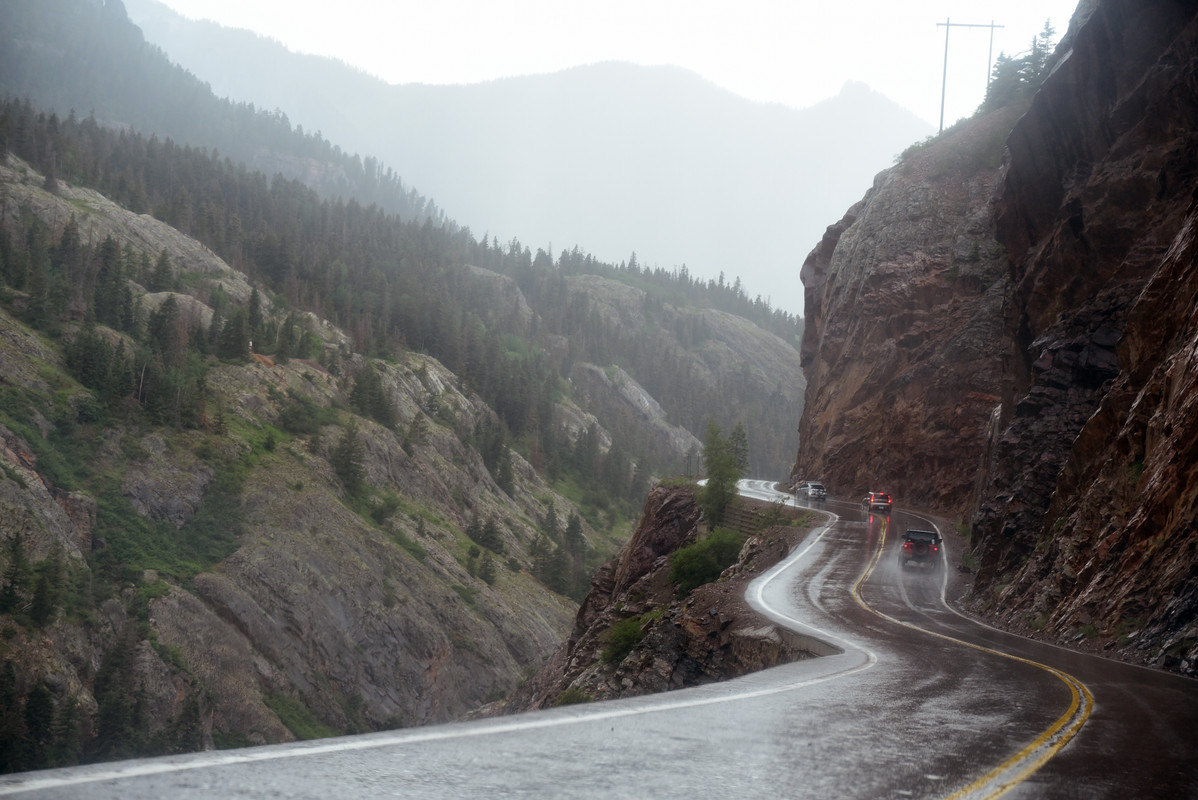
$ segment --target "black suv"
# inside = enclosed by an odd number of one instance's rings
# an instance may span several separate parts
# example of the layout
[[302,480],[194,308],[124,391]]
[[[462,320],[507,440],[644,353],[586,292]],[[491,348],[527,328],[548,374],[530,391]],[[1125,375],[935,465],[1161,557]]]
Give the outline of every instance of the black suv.
[[870,492],[863,500],[861,506],[863,511],[867,511],[872,513],[879,512],[889,515],[892,509],[892,500],[889,494],[881,492]]
[[906,531],[899,553],[899,562],[901,567],[905,569],[913,562],[923,565],[928,564],[933,568],[939,567],[941,559],[940,554],[941,537],[933,531],[911,529]]

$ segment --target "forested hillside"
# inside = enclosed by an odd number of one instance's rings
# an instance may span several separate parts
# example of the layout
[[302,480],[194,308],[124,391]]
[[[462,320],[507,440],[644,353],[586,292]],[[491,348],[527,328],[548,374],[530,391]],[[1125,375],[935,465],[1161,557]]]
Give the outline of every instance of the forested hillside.
[[[576,248],[537,255],[517,240],[489,241],[445,219],[432,202],[405,188],[399,177],[372,157],[349,156],[317,135],[291,129],[285,115],[216,99],[201,82],[169,63],[159,49],[146,44],[119,6],[83,0],[53,0],[47,3],[16,2],[0,8],[0,90],[58,118],[48,136],[90,137],[114,124],[133,126],[114,144],[54,142],[37,154],[23,140],[33,129],[0,131],[13,150],[53,176],[90,184],[134,211],[147,211],[200,240],[253,279],[353,333],[359,346],[376,353],[404,345],[427,350],[464,377],[481,377],[491,399],[499,389],[493,378],[472,374],[464,361],[505,366],[479,356],[481,324],[486,326],[491,348],[507,334],[524,337],[523,329],[503,330],[485,290],[471,300],[464,291],[462,265],[471,264],[516,278],[534,310],[550,323],[536,333],[571,336],[570,359],[622,367],[650,390],[674,423],[699,436],[710,417],[726,428],[744,423],[760,474],[784,474],[797,443],[791,421],[802,408],[796,367],[782,363],[715,387],[708,369],[675,349],[702,343],[704,308],[731,312],[797,348],[802,320],[747,296],[737,280],[699,281],[685,269],[642,269],[634,260],[606,265]],[[585,274],[614,278],[643,291],[646,305],[679,309],[665,320],[666,341],[657,340],[658,320],[650,317],[651,330],[631,330],[589,312],[581,299],[563,304],[563,279]],[[738,408],[720,395],[728,389],[774,397],[760,408]],[[376,230],[389,224],[388,211],[419,234],[394,247],[397,233]],[[507,409],[500,411],[519,434],[524,430]],[[667,372],[682,373],[679,380],[666,384]],[[130,165],[143,157],[154,167]],[[292,192],[305,186],[316,188],[316,193]],[[320,215],[319,225],[303,215]],[[651,462],[663,457],[642,453]]]
[[[105,85],[79,90],[126,51],[135,60],[154,56],[136,37],[99,36],[85,46],[81,33],[122,27],[118,3],[4,4],[3,59],[17,66],[23,52],[62,82],[57,94],[97,98],[87,113],[48,111],[36,91],[0,102],[0,705],[0,767],[12,769],[410,725],[452,718],[505,693],[557,643],[594,567],[616,548],[653,477],[698,467],[696,431],[710,422],[746,436],[750,461],[766,474],[782,474],[803,392],[795,351],[802,323],[722,281],[699,282],[685,272],[602,263],[574,248],[554,254],[475,235],[447,220],[378,166],[399,213],[365,195],[322,193],[297,177],[264,173],[227,154],[224,132],[202,147],[120,124]],[[335,149],[298,158],[317,139],[290,129],[281,117],[234,107],[198,92],[215,114],[244,113],[246,140],[277,131],[267,163],[304,163],[310,174],[338,174],[348,162]],[[154,97],[172,105],[160,86],[121,100],[130,118],[155,119]],[[1,76],[25,75],[40,87],[45,72],[5,69]]]
[[277,109],[258,109],[251,103],[234,103],[215,96],[207,85],[167,59],[161,50],[146,43],[140,30],[130,23],[120,0],[17,0],[0,4],[0,95],[33,101],[40,110],[51,110],[66,118],[73,110],[79,117],[92,116],[103,126],[135,130],[186,145],[201,145],[270,176],[279,173],[300,179],[327,195],[354,196],[365,204],[374,203],[407,219],[445,221],[437,207],[379,164],[378,159],[351,154],[319,135],[294,130],[286,114]]

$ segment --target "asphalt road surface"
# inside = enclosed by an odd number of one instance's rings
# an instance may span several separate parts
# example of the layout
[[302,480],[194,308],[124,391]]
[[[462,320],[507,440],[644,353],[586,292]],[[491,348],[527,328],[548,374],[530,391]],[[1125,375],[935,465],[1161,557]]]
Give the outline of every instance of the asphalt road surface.
[[[896,540],[907,527],[930,528],[932,522],[896,509],[890,517],[863,515],[853,505],[829,500],[815,505],[830,512],[828,525],[812,532],[783,563],[751,585],[748,598],[761,613],[818,641],[827,655],[718,684],[647,697],[575,706],[496,719],[281,745],[0,776],[0,794],[40,798],[407,798],[889,798],[1198,798],[1198,681],[1062,650],[996,631],[955,612],[945,600],[952,557],[936,566],[900,568]],[[743,493],[795,503],[763,482],[744,482]]]

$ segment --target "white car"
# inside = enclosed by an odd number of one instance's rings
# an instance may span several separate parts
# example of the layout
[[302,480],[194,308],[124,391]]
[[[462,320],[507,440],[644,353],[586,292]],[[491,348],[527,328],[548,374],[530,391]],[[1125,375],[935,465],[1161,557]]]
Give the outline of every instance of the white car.
[[806,495],[810,499],[825,499],[827,495],[826,488],[819,482],[808,481],[801,483],[797,490],[797,493]]

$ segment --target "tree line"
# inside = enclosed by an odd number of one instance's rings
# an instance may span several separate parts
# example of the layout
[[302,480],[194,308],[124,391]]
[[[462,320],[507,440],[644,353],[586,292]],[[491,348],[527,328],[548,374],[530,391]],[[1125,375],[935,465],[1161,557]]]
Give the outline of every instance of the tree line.
[[[684,296],[747,311],[797,342],[801,321],[744,296],[740,288],[698,281],[685,274],[642,270],[633,262],[618,266],[600,264],[576,250],[565,251],[557,262],[512,240],[506,247],[453,225],[409,221],[353,200],[323,200],[304,184],[275,175],[273,179],[198,149],[102,127],[93,118],[65,119],[35,111],[29,102],[10,100],[0,105],[0,145],[44,171],[48,181],[60,179],[94,188],[131,209],[147,211],[202,242],[267,290],[277,308],[313,311],[351,334],[355,350],[386,359],[409,347],[435,356],[492,405],[515,441],[549,459],[559,444],[550,431],[552,402],[561,396],[573,358],[624,365],[632,374],[650,376],[648,388],[689,428],[701,429],[700,409],[760,400],[723,396],[739,384],[714,388],[670,371],[689,360],[602,321],[589,308],[584,293],[567,296],[566,276],[586,269],[646,286],[646,304],[662,318],[667,296]],[[10,241],[6,268],[15,287],[29,282],[51,325],[70,303],[106,324],[132,325],[128,298],[111,296],[121,284],[114,270],[98,271],[103,260],[76,253],[72,246],[25,235],[26,242]],[[479,265],[514,277],[543,322],[543,330],[531,329],[518,308],[495,303],[494,288],[467,267]],[[140,278],[148,288],[160,288],[175,276],[162,254],[135,254],[133,264],[125,253],[121,275]],[[232,307],[218,296],[199,298],[220,311],[221,330],[250,329],[247,310]],[[552,363],[539,343],[545,333],[561,333],[570,340],[570,356]],[[702,337],[701,324],[680,316],[661,323],[674,326],[682,342]],[[265,353],[296,344],[260,331],[254,339]],[[632,440],[621,444],[633,458],[647,457]],[[221,334],[208,330],[207,341],[221,347]],[[225,352],[238,348],[239,340],[230,333]],[[80,292],[99,287],[99,297],[83,297]],[[97,271],[77,281],[79,270]]]

